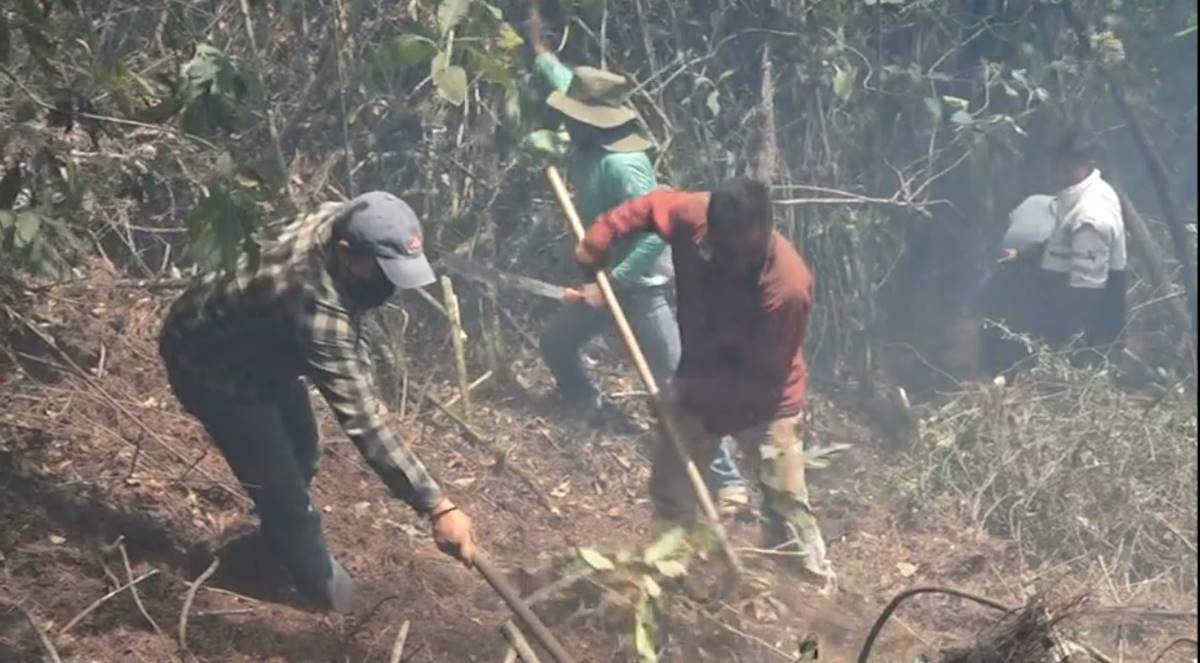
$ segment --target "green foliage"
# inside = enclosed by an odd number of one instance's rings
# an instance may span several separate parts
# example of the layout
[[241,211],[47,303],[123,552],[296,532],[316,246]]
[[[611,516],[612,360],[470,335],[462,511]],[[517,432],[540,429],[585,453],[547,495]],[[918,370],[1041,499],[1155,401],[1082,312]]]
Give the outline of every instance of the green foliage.
[[425,37],[414,34],[405,34],[391,39],[373,51],[370,57],[370,72],[377,80],[386,81],[411,70],[431,60],[438,52],[437,43]]
[[68,223],[43,211],[30,209],[19,211],[0,209],[0,260],[10,256],[16,264],[35,274],[53,277],[60,276],[74,257],[86,253],[90,247]]
[[232,269],[243,257],[252,264],[258,260],[259,250],[256,234],[259,215],[256,210],[257,198],[263,193],[262,180],[249,170],[236,168],[230,153],[222,153],[217,159],[214,169],[214,179],[208,187],[208,191],[187,219],[186,224],[191,242],[190,249],[195,259],[205,267],[226,270]]
[[234,128],[239,103],[257,92],[258,86],[253,77],[239,67],[223,52],[211,44],[197,44],[193,58],[181,67],[180,77],[183,108],[182,125],[186,131],[201,135],[209,134],[222,130],[230,131]]
[[468,85],[466,71],[460,66],[449,64],[449,57],[443,52],[433,56],[430,67],[430,73],[439,95],[445,100],[456,106],[464,103],[467,97]]

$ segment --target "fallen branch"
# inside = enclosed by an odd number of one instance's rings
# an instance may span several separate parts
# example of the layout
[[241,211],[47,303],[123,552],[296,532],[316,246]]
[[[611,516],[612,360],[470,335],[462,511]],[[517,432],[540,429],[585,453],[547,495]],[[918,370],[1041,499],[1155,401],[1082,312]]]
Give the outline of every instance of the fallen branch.
[[21,605],[16,603],[5,603],[15,610],[20,613],[27,621],[36,634],[46,654],[45,659],[51,663],[62,663],[62,660],[52,643],[48,635],[34,616],[25,608]]
[[540,663],[540,659],[536,655],[524,636],[517,627],[513,621],[509,620],[502,625],[501,631],[515,652],[524,663]]
[[464,418],[470,414],[471,405],[470,398],[470,380],[466,363],[465,334],[463,330],[459,301],[454,291],[451,279],[447,276],[442,276],[441,284],[445,307],[447,311],[451,330],[451,339],[455,357],[461,407]]
[[923,594],[943,594],[971,601],[1005,613],[1011,614],[1014,609],[989,598],[949,588],[929,586],[931,587],[915,587],[900,593],[887,604],[869,631],[857,659],[857,663],[867,663],[875,642],[883,628],[892,615],[904,601],[912,597]]
[[[129,589],[131,595],[139,611],[159,637],[165,639],[165,635],[157,623],[150,615],[140,598],[134,585],[130,584]],[[128,579],[132,583],[133,579],[133,572],[126,549],[122,541],[118,538],[117,546],[122,558],[123,563]]]
[[60,635],[66,634],[105,602],[115,596],[151,577],[159,573],[159,569],[154,569],[124,584],[102,596],[84,609],[59,630]]
[[[469,391],[474,391],[485,382],[492,378],[493,372],[489,370],[474,380],[468,385]],[[460,401],[461,394],[456,394],[449,399],[444,403],[445,407],[450,408]]]
[[187,641],[187,630],[189,614],[196,595],[199,589],[203,584],[207,580],[217,571],[220,561],[220,557],[214,557],[213,561],[205,571],[192,583],[187,592],[181,611],[178,632],[178,638],[180,647],[184,652],[188,652]]

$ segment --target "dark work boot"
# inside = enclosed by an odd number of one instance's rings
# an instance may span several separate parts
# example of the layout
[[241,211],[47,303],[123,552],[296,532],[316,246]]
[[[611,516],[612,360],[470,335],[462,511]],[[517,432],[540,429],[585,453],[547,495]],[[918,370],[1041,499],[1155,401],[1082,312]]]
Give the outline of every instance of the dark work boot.
[[322,578],[300,577],[293,568],[293,582],[302,596],[319,610],[347,614],[351,612],[355,595],[354,581],[337,560],[329,557],[329,574]]
[[353,605],[355,593],[354,581],[337,560],[331,559],[332,576],[328,582],[327,592],[329,607],[332,611],[342,614],[350,614]]

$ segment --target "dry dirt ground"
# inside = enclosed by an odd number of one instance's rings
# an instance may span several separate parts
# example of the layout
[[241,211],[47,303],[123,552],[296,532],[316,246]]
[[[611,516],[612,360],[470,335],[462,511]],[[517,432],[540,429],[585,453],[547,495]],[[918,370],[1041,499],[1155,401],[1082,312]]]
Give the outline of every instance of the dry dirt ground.
[[[50,286],[37,294],[38,306],[10,334],[0,371],[0,662],[41,661],[43,649],[24,615],[34,618],[66,661],[347,662],[388,661],[397,630],[407,620],[411,626],[402,660],[412,663],[503,660],[506,646],[497,629],[510,615],[479,577],[436,552],[420,518],[389,496],[323,411],[323,458],[314,489],[333,549],[363,589],[363,610],[347,618],[311,613],[287,590],[278,570],[251,551],[230,559],[187,600],[194,581],[209,564],[212,550],[253,526],[247,503],[198,425],[180,412],[160,370],[153,342],[170,296],[118,282],[97,270],[83,282]],[[829,468],[811,473],[813,489],[844,591],[829,599],[774,569],[771,561],[746,553],[751,574],[769,579],[769,596],[714,605],[708,618],[670,632],[669,661],[789,662],[807,633],[819,637],[822,661],[853,661],[870,624],[889,597],[912,585],[950,585],[1018,605],[1034,577],[1012,544],[979,534],[948,510],[924,508],[882,496],[894,456],[828,394],[814,395],[812,440],[856,445]],[[572,421],[543,395],[550,385],[533,360],[516,367],[531,389],[485,383],[476,395],[470,423],[507,452],[503,459],[468,443],[453,422],[429,407],[414,405],[423,389],[443,401],[453,394],[447,356],[413,356],[408,403],[395,418],[452,497],[475,519],[482,544],[528,593],[528,576],[578,547],[632,548],[647,537],[646,463],[638,449],[649,441],[649,433],[596,431]],[[989,613],[949,598],[918,598],[892,620],[872,660],[905,663],[967,638],[988,623]],[[543,609],[569,650],[582,662],[636,660],[625,634],[608,631],[587,609],[572,614]],[[1100,649],[1115,652],[1116,633],[1126,643],[1129,661],[1170,635],[1195,635],[1195,622],[1112,615],[1085,625],[1085,633]],[[755,546],[755,528],[740,523],[731,529],[740,547]],[[609,374],[611,391],[631,391],[614,372]],[[437,331],[433,325],[409,331],[417,339]],[[186,613],[186,649],[180,646],[180,626]],[[536,490],[515,475],[514,469],[533,479]]]

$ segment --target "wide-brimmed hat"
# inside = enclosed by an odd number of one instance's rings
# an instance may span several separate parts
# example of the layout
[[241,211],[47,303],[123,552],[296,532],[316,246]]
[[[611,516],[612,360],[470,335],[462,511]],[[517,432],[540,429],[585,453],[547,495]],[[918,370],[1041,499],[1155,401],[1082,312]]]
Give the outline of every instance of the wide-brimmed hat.
[[636,125],[638,114],[628,103],[633,87],[632,81],[621,75],[587,66],[574,68],[571,82],[565,94],[558,91],[552,92],[547,99],[547,105],[571,119],[603,131],[606,135],[600,142],[607,150],[622,152],[642,151],[654,145],[640,133]]

